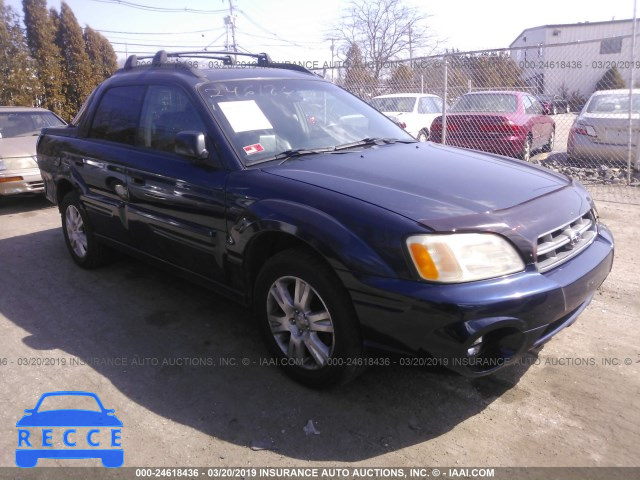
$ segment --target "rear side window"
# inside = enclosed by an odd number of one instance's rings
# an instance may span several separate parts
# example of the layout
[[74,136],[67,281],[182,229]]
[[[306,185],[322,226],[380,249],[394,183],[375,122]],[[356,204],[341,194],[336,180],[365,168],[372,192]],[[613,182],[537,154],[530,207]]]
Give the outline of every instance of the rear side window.
[[434,98],[430,97],[422,97],[419,101],[418,109],[418,113],[423,114],[435,114],[441,112],[441,105],[436,102]]
[[135,144],[140,113],[146,87],[142,86],[124,86],[109,89],[103,96],[95,114],[89,136],[93,138],[106,140],[131,145]]

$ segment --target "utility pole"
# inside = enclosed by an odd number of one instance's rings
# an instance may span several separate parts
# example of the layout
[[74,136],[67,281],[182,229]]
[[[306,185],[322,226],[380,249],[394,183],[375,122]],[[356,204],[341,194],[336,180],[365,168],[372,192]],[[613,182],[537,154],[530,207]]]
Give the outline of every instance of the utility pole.
[[235,16],[233,12],[233,0],[229,0],[229,12],[230,12],[229,16],[225,17],[225,25],[229,28],[230,26],[231,30],[232,43],[230,49],[235,52],[237,52],[237,49],[235,33]]
[[332,83],[335,83],[334,70],[334,53],[335,45],[334,43],[336,39],[334,38],[330,38],[331,42],[331,48],[330,46],[331,54],[331,79]]
[[411,27],[411,23],[409,23],[408,42],[409,40],[409,57],[412,62],[413,57],[412,44],[412,38]]

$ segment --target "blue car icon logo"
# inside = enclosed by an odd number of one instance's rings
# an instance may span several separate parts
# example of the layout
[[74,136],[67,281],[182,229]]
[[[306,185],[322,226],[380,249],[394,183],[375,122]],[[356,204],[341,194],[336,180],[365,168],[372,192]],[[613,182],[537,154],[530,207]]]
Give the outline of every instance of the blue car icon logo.
[[[46,393],[42,395],[34,408],[25,410],[25,415],[17,422],[18,432],[18,443],[15,459],[17,467],[28,468],[35,467],[40,458],[61,459],[101,459],[103,467],[112,468],[121,467],[124,461],[124,455],[121,443],[122,423],[115,415],[114,409],[105,409],[96,393],[77,391],[60,391]],[[81,408],[66,408],[70,404]],[[64,408],[50,408],[54,406],[64,406]]]

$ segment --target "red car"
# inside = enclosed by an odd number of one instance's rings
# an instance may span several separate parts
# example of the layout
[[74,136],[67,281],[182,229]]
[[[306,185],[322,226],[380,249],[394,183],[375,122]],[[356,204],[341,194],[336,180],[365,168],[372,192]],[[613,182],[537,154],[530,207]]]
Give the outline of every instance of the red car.
[[[534,150],[552,151],[555,137],[555,123],[550,117],[544,115],[542,104],[533,96],[524,92],[512,91],[486,91],[467,93],[460,97],[446,115],[446,133],[445,144],[521,158],[528,161]],[[433,121],[431,132],[431,140],[442,144],[442,115]]]

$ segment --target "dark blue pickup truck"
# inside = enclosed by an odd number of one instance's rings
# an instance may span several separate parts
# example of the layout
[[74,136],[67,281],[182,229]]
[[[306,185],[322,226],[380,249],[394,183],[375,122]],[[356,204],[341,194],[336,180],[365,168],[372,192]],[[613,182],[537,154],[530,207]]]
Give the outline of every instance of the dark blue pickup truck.
[[210,55],[185,62],[182,55],[161,51],[149,62],[131,56],[123,68],[97,88],[68,127],[43,130],[36,150],[48,198],[59,206],[65,240],[72,258],[80,267],[93,268],[106,262],[114,248],[162,265],[255,309],[256,324],[273,355],[291,377],[308,385],[319,387],[351,379],[383,348],[401,355],[429,356],[465,375],[484,375],[513,362],[575,321],[609,273],[613,259],[613,238],[600,222],[593,201],[581,185],[563,176],[516,159],[417,141],[379,112],[339,87],[295,66],[273,63],[266,54],[251,55],[249,65],[239,66],[229,54]]

